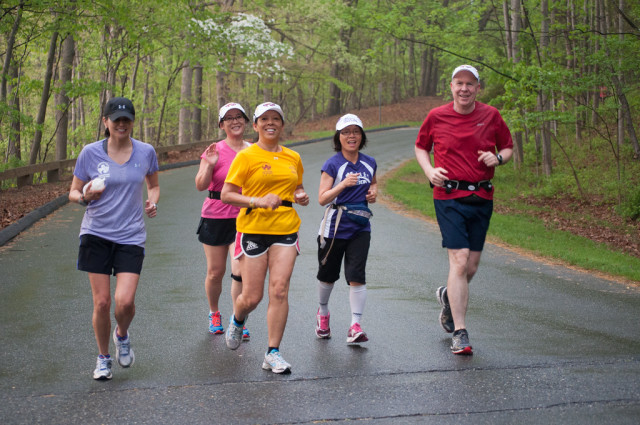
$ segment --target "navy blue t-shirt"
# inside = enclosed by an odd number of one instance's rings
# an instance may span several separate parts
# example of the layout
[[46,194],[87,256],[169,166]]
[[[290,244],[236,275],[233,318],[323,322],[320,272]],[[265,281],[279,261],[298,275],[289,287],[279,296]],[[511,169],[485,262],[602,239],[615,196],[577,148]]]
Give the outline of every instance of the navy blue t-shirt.
[[[326,161],[321,170],[331,176],[334,180],[333,188],[339,184],[348,175],[354,173],[360,173],[357,185],[344,189],[331,204],[366,203],[366,196],[377,170],[377,165],[374,158],[365,154],[359,153],[357,162],[354,164],[344,158],[342,152],[338,152]],[[334,235],[335,223],[338,210],[330,208],[324,228],[321,223],[318,234],[328,238],[348,239],[352,237],[357,233],[364,231],[371,232],[371,227],[370,222],[363,226],[357,224],[346,217],[344,213],[341,217],[337,234]]]

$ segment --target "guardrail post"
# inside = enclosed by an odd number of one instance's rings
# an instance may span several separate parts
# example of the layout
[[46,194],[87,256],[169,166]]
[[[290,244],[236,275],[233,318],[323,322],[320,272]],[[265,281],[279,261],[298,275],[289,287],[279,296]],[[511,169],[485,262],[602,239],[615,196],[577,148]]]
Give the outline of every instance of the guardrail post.
[[33,184],[33,175],[27,175],[23,176],[17,177],[17,187],[19,188]]
[[51,170],[47,171],[47,182],[50,183],[54,183],[59,181],[60,175],[60,170],[58,169],[53,169],[55,170]]

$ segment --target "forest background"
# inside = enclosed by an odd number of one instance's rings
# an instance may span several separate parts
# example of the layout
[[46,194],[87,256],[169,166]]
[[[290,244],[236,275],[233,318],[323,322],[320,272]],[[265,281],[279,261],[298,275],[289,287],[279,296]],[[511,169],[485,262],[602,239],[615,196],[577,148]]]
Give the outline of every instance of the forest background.
[[[0,148],[3,153],[0,172],[25,165],[75,158],[85,144],[100,138],[103,131],[100,119],[103,106],[111,96],[127,96],[136,104],[136,137],[158,147],[219,138],[217,110],[230,100],[242,103],[250,115],[254,106],[264,101],[278,102],[286,112],[286,137],[293,139],[310,123],[348,112],[398,104],[423,96],[447,98],[451,70],[463,62],[479,68],[483,89],[479,100],[498,107],[514,135],[515,156],[508,170],[512,211],[547,216],[548,225],[575,231],[576,218],[601,241],[639,258],[640,154],[637,131],[640,120],[640,2],[632,0],[298,0],[213,1],[163,0],[3,0],[0,7]],[[47,182],[47,173],[35,173],[19,180],[2,180],[0,196],[16,185]]]

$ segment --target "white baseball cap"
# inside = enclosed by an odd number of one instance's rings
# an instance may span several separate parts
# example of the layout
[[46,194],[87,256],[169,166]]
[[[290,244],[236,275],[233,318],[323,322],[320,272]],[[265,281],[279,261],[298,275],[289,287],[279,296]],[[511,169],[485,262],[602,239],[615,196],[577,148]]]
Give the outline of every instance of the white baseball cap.
[[284,114],[280,106],[274,103],[270,102],[266,102],[259,105],[255,108],[253,119],[254,123],[256,122],[259,117],[269,110],[273,110],[279,113],[284,122]]
[[461,65],[454,69],[451,79],[455,78],[456,74],[461,71],[467,71],[473,74],[478,81],[479,82],[480,81],[479,74],[476,68],[470,65]]
[[248,120],[248,118],[245,111],[241,105],[237,103],[231,102],[230,102],[221,107],[219,111],[219,125],[223,119],[227,112],[228,112],[233,109],[237,109],[241,111],[244,117]]
[[359,117],[353,114],[346,114],[339,119],[336,125],[336,131],[340,131],[345,128],[351,125],[357,125],[364,131],[362,122]]

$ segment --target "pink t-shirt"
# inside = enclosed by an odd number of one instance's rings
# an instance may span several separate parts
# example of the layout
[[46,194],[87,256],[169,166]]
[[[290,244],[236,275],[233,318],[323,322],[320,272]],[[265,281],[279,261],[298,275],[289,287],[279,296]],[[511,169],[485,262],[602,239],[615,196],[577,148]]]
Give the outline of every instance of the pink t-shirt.
[[[213,170],[212,174],[211,181],[208,187],[208,191],[221,191],[230,166],[237,153],[227,145],[226,140],[222,140],[216,144],[219,158]],[[224,203],[219,200],[207,197],[204,201],[202,208],[201,215],[204,218],[221,219],[232,218],[236,218],[239,212],[240,208]],[[206,151],[201,155],[201,159],[205,157]]]

